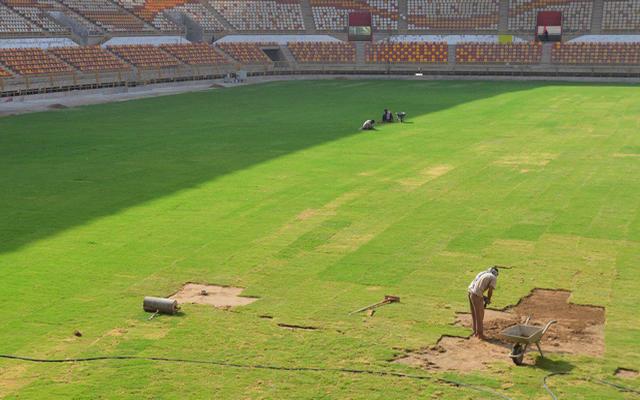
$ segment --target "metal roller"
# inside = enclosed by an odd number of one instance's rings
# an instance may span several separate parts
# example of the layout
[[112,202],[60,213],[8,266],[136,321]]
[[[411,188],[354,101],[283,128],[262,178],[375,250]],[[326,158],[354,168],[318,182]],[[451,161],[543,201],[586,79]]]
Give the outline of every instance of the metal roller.
[[148,296],[144,298],[143,307],[144,311],[149,312],[173,315],[177,313],[179,309],[179,306],[177,300],[169,299],[165,298],[151,297]]

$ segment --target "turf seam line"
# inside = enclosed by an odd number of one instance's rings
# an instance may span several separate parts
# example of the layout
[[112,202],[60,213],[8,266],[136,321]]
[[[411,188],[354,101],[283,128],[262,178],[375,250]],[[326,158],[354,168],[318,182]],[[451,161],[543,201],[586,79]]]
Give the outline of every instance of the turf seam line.
[[101,356],[78,358],[52,359],[45,359],[11,355],[0,354],[0,358],[37,363],[67,363],[88,362],[114,360],[130,360],[153,361],[199,364],[205,364],[246,369],[262,369],[284,371],[328,372],[334,372],[356,374],[363,374],[420,380],[428,380],[446,384],[461,388],[468,388],[477,391],[491,394],[506,400],[512,400],[512,399],[498,392],[482,387],[448,379],[422,375],[418,375],[395,372],[355,369],[343,368],[294,367],[289,367],[273,365],[257,365],[232,363],[212,360],[203,360],[181,359],[158,357],[122,356]]

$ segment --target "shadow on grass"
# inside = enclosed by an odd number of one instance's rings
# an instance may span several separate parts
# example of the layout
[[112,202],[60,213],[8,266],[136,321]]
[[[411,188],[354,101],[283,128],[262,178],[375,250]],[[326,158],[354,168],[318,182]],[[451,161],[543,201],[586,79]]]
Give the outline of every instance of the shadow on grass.
[[10,117],[0,118],[0,183],[3,187],[0,203],[0,252],[7,252],[61,231],[151,200],[207,182],[238,170],[311,147],[359,133],[361,122],[386,107],[405,110],[410,118],[432,113],[466,103],[512,92],[540,87],[544,83],[510,82],[450,82],[372,81],[367,83],[350,81],[279,82],[230,90],[194,93]]
[[567,373],[573,370],[576,367],[571,363],[564,360],[553,360],[545,357],[545,358],[538,356],[535,361],[535,363],[532,367],[544,370],[549,372],[560,373]]

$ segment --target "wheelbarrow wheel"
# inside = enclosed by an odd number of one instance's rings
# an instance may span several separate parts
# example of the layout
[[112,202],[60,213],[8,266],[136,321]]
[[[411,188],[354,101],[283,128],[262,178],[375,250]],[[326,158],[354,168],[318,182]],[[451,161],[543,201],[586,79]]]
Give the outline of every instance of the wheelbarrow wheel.
[[522,365],[525,353],[526,347],[519,343],[515,343],[512,350],[511,358],[516,365]]

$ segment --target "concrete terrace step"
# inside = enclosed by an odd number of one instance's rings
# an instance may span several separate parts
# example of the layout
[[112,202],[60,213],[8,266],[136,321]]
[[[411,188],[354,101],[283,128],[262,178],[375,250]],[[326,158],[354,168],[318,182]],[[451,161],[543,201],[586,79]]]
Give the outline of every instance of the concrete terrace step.
[[315,21],[313,16],[313,12],[309,0],[301,0],[300,4],[301,4],[302,13],[304,25],[306,30],[308,34],[314,34],[318,32],[315,25]]
[[500,0],[499,8],[499,12],[498,33],[504,34],[508,32],[509,7],[509,0]]
[[591,29],[590,34],[598,34],[602,33],[602,25],[604,10],[604,0],[594,0],[593,5],[591,25]]
[[541,61],[541,65],[550,65],[552,56],[551,58],[552,49],[554,45],[554,43],[546,42],[548,43],[543,43]]
[[408,30],[408,0],[398,0],[398,11],[399,15],[398,24],[398,28],[399,34],[407,34]]
[[366,59],[365,52],[366,54],[365,42],[356,42],[355,44],[356,56],[356,63],[360,65],[364,65],[366,61]]

